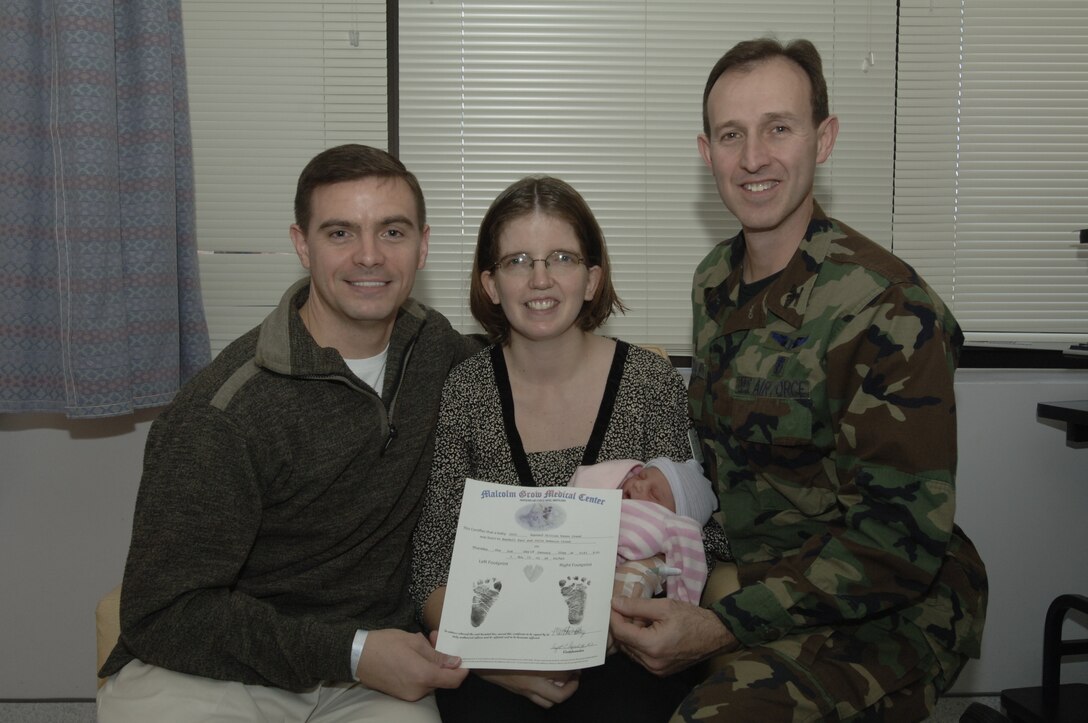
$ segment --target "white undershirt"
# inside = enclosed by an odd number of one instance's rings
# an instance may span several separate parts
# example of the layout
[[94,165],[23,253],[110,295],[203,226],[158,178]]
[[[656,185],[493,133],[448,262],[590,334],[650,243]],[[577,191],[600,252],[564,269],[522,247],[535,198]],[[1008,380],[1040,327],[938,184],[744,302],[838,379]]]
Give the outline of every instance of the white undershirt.
[[345,363],[356,376],[374,389],[379,395],[381,394],[389,348],[388,344],[379,355],[362,359],[344,359]]

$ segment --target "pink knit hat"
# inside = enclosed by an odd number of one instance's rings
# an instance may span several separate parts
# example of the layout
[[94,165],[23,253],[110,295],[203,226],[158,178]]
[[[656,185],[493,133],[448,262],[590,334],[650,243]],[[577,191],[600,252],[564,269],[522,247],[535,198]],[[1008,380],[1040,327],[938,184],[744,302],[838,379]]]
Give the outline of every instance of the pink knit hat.
[[[693,459],[680,464],[666,457],[660,457],[647,462],[645,466],[659,469],[669,482],[676,504],[676,513],[694,519],[701,525],[705,525],[716,508],[718,503],[709,481],[703,476],[701,468]],[[619,487],[629,474],[643,467],[641,461],[630,459],[622,459],[581,466],[577,468],[569,483],[571,487],[602,489],[614,489]]]

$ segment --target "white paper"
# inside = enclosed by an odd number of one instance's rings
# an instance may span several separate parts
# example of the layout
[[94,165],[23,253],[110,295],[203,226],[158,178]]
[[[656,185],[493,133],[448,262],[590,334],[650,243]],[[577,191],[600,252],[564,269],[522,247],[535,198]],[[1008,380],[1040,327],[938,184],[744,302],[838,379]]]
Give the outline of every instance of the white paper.
[[605,659],[622,496],[620,490],[596,490],[561,487],[516,487],[466,479],[436,649],[462,658],[464,667],[524,670],[569,670],[604,664]]

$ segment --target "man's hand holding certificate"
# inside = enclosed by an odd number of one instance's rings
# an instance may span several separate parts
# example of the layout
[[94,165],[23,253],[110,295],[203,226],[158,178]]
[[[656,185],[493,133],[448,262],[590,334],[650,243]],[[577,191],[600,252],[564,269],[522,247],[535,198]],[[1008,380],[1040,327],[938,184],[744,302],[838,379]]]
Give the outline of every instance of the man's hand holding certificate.
[[552,487],[518,487],[467,479],[436,647],[445,653],[462,657],[464,667],[521,670],[569,670],[604,664],[622,498],[622,491]]

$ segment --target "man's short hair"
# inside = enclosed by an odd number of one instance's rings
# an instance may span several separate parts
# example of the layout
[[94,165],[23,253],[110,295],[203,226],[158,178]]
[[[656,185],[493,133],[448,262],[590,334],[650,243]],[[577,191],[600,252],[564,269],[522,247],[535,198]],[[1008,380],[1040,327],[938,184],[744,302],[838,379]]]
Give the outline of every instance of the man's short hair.
[[569,184],[557,178],[546,176],[530,176],[517,181],[502,192],[491,204],[480,225],[470,284],[470,309],[473,316],[487,332],[492,343],[506,344],[510,335],[510,325],[500,305],[493,304],[480,277],[484,271],[492,271],[498,260],[499,238],[505,227],[512,221],[537,211],[569,223],[579,240],[586,267],[599,266],[601,270],[600,282],[592,300],[584,302],[575,323],[584,331],[594,331],[615,311],[624,312],[626,308],[619,299],[612,282],[611,269],[603,232],[584,198]]
[[765,37],[741,42],[734,46],[719,59],[709,74],[703,93],[703,132],[709,136],[710,128],[708,105],[708,97],[717,80],[730,69],[749,70],[756,65],[777,57],[783,57],[793,62],[803,70],[809,78],[814,125],[818,125],[829,116],[829,107],[827,85],[822,69],[822,62],[819,52],[809,40],[797,39],[784,45],[775,38]]
[[404,180],[410,188],[416,200],[419,228],[423,228],[426,222],[425,198],[418,180],[401,162],[386,151],[359,144],[346,144],[327,149],[314,157],[302,171],[298,180],[294,204],[295,223],[305,232],[311,219],[313,190],[321,186],[373,177]]

